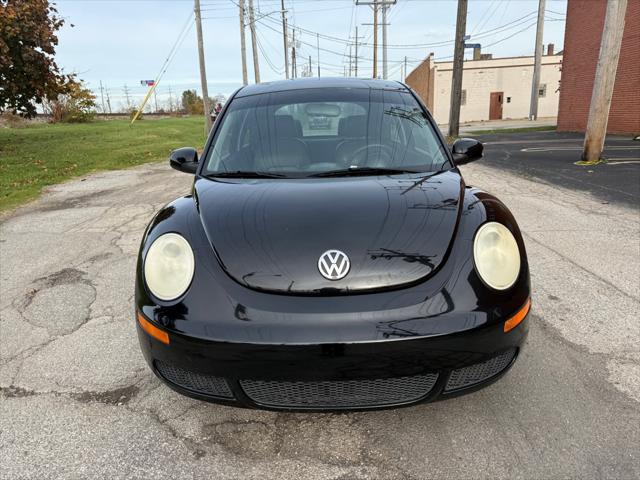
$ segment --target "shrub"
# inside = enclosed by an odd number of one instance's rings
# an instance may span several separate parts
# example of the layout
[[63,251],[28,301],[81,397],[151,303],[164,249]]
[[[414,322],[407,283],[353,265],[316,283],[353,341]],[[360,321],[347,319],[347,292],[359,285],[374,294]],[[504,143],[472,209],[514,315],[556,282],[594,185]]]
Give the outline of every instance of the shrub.
[[15,128],[19,128],[24,126],[28,123],[23,117],[16,114],[12,112],[7,111],[7,112],[0,113],[0,127]]
[[63,93],[58,94],[56,98],[47,98],[43,104],[44,110],[50,117],[51,123],[81,123],[90,121],[95,117],[96,97],[89,89],[84,86],[83,82],[70,78],[63,87]]
[[[132,121],[138,111],[138,109],[134,107],[129,110],[129,119]],[[137,120],[143,120],[144,115],[141,111],[137,118]]]

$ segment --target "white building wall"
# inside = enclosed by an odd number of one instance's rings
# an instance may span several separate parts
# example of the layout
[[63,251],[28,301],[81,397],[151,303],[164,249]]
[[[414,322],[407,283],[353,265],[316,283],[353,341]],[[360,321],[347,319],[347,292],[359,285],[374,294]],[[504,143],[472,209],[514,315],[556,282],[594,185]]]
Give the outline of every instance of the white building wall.
[[[466,90],[466,103],[461,106],[460,121],[465,122],[489,120],[490,96],[491,92],[504,92],[502,119],[512,119],[527,118],[529,114],[530,95],[533,72],[533,57],[514,57],[485,60],[464,61],[463,90]],[[558,89],[561,75],[561,55],[542,56],[541,85],[546,84],[546,93],[544,97],[539,97],[538,117],[556,117],[558,111],[559,93]],[[452,62],[435,62],[434,114],[437,123],[446,124],[449,119]]]

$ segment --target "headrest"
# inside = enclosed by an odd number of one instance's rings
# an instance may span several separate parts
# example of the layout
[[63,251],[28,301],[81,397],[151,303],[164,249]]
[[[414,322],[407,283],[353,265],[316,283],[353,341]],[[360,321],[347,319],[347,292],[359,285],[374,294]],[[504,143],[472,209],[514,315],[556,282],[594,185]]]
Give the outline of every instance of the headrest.
[[294,138],[298,136],[298,130],[296,127],[296,123],[291,115],[275,115],[275,122],[276,136],[280,138]]
[[348,137],[364,137],[366,134],[366,128],[367,124],[366,115],[355,115],[339,119],[338,132],[339,136]]

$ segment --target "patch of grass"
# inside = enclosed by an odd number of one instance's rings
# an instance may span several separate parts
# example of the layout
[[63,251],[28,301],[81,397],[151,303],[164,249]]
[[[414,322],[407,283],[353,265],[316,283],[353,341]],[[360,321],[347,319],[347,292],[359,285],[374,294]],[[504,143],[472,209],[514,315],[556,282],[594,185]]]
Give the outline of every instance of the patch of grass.
[[120,169],[166,159],[171,150],[183,146],[191,146],[201,149],[204,144],[204,121],[202,117],[184,117],[141,121],[130,126],[128,120],[97,121],[85,124],[38,124],[23,128],[0,128],[0,211],[19,205],[38,196],[44,187],[95,171]]
[[526,127],[508,128],[484,130],[471,131],[467,134],[474,135],[494,134],[509,133],[536,132],[551,131],[555,131],[557,126],[550,125],[545,126],[538,126]]

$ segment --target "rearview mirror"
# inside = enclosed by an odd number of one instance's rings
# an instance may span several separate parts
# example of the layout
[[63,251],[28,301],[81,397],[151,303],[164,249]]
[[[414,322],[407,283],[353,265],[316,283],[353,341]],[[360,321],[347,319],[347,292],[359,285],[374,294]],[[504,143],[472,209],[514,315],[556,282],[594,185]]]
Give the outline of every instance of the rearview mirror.
[[336,117],[340,116],[341,109],[338,105],[334,104],[312,103],[308,103],[305,108],[305,113],[309,116]]
[[469,138],[460,138],[453,143],[452,147],[452,151],[454,159],[454,163],[457,165],[461,165],[478,159],[483,156],[483,144],[477,140]]
[[196,149],[189,147],[184,147],[172,151],[169,158],[169,162],[171,167],[179,171],[186,173],[195,174],[198,164],[198,155]]

